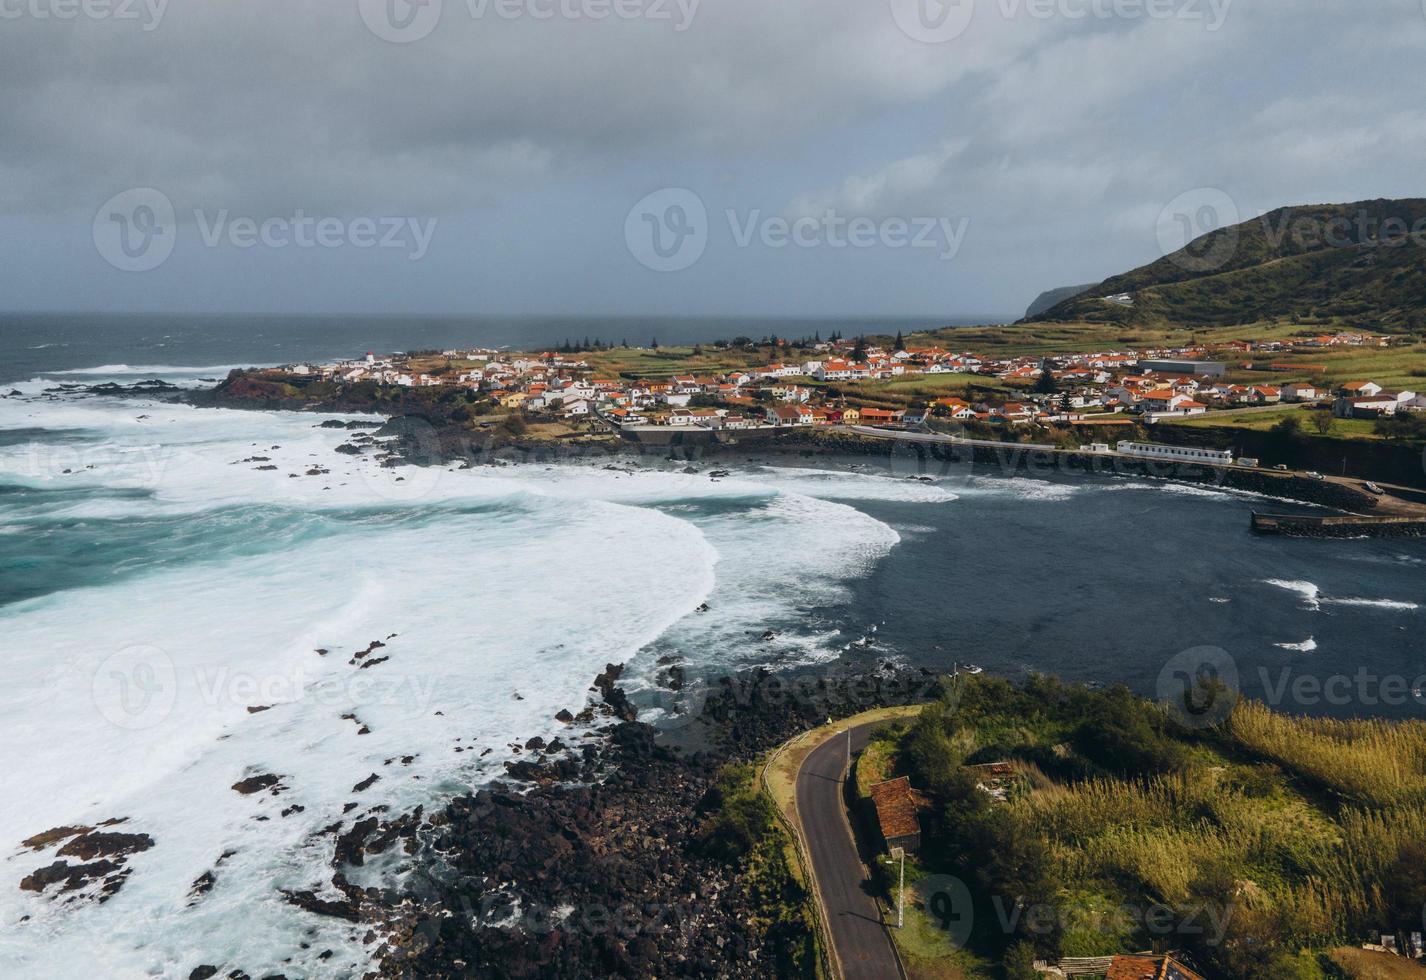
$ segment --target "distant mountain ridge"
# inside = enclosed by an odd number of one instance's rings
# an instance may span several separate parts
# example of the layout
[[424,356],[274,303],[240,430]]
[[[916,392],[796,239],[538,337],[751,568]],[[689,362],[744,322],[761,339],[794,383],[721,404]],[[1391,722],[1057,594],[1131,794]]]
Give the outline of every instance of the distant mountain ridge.
[[1025,315],[1025,319],[1031,319],[1061,303],[1073,298],[1093,288],[1098,283],[1090,283],[1085,285],[1061,287],[1043,292],[1029,306]]
[[[1286,317],[1308,319],[1336,318],[1371,327],[1426,333],[1426,198],[1280,208],[1260,217],[1205,234],[1177,252],[1064,299],[1041,311],[1027,314],[1026,320],[1224,326]],[[1133,305],[1106,302],[1105,297],[1128,293]]]

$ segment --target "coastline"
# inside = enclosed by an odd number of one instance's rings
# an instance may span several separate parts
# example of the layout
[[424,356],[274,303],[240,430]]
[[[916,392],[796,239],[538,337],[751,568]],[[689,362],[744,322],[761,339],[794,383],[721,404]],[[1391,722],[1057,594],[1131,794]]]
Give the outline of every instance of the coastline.
[[1336,540],[1366,537],[1426,538],[1426,503],[1405,487],[1398,490],[1412,498],[1376,496],[1361,489],[1358,482],[1238,466],[1149,459],[1029,443],[953,440],[928,433],[892,429],[877,435],[846,425],[734,431],[663,427],[618,428],[608,424],[584,433],[551,436],[490,426],[472,429],[450,405],[398,389],[376,403],[369,397],[351,397],[348,392],[315,401],[276,390],[280,386],[236,372],[210,389],[185,389],[160,381],[91,385],[64,383],[59,390],[109,396],[147,395],[200,407],[369,416],[373,419],[327,420],[319,424],[355,432],[337,451],[352,455],[374,454],[384,466],[500,465],[606,461],[607,466],[642,457],[692,465],[737,457],[833,457],[877,459],[890,473],[931,480],[937,477],[1111,477],[1157,480],[1331,510],[1330,519],[1297,519],[1299,515],[1252,512],[1247,529],[1258,534]]
[[990,476],[1105,476],[1158,479],[1331,508],[1348,514],[1369,515],[1379,506],[1379,498],[1340,483],[1241,467],[1162,461],[1010,442],[995,445],[898,440],[893,432],[884,438],[851,431],[845,427],[798,427],[772,431],[744,430],[733,432],[652,427],[560,438],[537,438],[492,430],[473,430],[433,408],[428,400],[399,393],[394,401],[378,406],[368,398],[339,397],[316,402],[275,391],[274,384],[238,377],[210,389],[180,395],[190,405],[241,409],[373,414],[386,420],[371,433],[372,438],[397,437],[390,451],[403,462],[424,465],[530,462],[648,456],[690,463],[748,454],[772,455],[880,457],[911,475],[934,475],[938,472]]
[[[791,844],[781,823],[761,829],[763,847],[731,860],[709,842],[709,825],[719,819],[726,776],[830,718],[852,716],[871,708],[921,703],[936,681],[925,672],[855,672],[800,684],[763,668],[718,679],[695,719],[703,730],[696,747],[678,748],[655,727],[636,720],[617,682],[621,668],[612,664],[594,683],[598,692],[581,714],[598,716],[598,741],[575,749],[551,743],[533,746],[530,760],[507,766],[508,779],[452,798],[439,809],[368,818],[333,836],[330,885],[344,897],[334,902],[306,893],[288,895],[289,902],[313,913],[368,925],[377,977],[402,977],[492,971],[508,977],[661,975],[743,977],[816,976],[811,898],[785,855]],[[396,888],[362,888],[347,878],[353,869],[403,851],[413,872]]]

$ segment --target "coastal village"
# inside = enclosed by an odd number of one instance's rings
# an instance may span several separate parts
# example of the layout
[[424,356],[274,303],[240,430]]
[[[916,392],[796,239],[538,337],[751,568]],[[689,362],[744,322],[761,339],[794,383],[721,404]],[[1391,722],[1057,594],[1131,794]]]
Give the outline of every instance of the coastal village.
[[[1206,345],[1006,356],[895,341],[885,344],[846,338],[793,342],[775,339],[714,347],[748,363],[736,368],[678,373],[678,359],[663,351],[669,374],[609,369],[611,352],[661,353],[655,343],[646,348],[564,348],[532,353],[477,349],[362,357],[323,365],[289,364],[284,372],[346,385],[371,383],[411,388],[456,387],[494,412],[517,413],[532,421],[599,422],[615,426],[664,426],[730,430],[829,425],[909,426],[937,419],[995,427],[1139,424],[1292,404],[1328,409],[1342,419],[1372,419],[1426,410],[1426,394],[1408,390],[1390,391],[1371,378],[1326,381],[1326,366],[1301,363],[1301,354],[1391,347],[1393,338],[1369,333],[1341,332],[1263,341],[1235,340]],[[879,397],[886,390],[922,381],[932,394],[901,404]],[[1238,367],[1252,372],[1258,380],[1237,380]]]

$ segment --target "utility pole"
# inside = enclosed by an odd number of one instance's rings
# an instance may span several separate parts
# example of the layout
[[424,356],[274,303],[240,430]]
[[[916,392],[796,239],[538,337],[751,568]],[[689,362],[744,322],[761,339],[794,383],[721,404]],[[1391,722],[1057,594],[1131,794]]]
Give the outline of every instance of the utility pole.
[[905,886],[905,852],[903,847],[892,848],[890,855],[885,860],[889,863],[899,858],[900,863],[896,905],[897,909],[897,920],[896,927],[901,929],[904,925]]

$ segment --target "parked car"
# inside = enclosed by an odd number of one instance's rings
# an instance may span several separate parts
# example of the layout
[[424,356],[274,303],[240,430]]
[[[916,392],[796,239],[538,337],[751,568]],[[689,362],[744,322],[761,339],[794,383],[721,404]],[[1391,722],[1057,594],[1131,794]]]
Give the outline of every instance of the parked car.
[[1384,495],[1385,491],[1378,485],[1373,482],[1367,482],[1363,484],[1363,488],[1369,492],[1376,495]]
[[1325,478],[1321,473],[1314,471],[1309,471],[1304,474],[1307,478],[1320,481],[1325,480]]
[[1284,464],[1277,464],[1272,468],[1277,471],[1287,471],[1288,467]]

